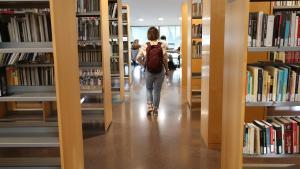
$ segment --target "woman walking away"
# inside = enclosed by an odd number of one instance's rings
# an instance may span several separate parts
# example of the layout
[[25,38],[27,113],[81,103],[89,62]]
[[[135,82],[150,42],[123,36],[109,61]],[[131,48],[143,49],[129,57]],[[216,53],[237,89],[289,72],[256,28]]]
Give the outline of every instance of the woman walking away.
[[161,90],[165,75],[167,76],[169,75],[168,66],[168,59],[166,49],[166,44],[158,40],[160,36],[158,29],[154,27],[150,27],[147,34],[148,42],[144,45],[142,47],[137,56],[137,61],[145,67],[146,71],[146,77],[147,99],[147,104],[148,106],[147,115],[151,115],[152,112],[154,116],[158,116],[158,110],[160,102],[160,96]]

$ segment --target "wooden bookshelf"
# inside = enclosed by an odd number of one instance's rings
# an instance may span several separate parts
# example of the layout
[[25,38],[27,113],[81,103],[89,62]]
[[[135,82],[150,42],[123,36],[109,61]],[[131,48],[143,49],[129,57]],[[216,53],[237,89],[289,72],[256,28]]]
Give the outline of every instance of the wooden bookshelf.
[[[197,43],[202,43],[202,34],[194,35],[193,30],[193,26],[197,25],[201,25],[202,27],[202,12],[200,17],[200,15],[193,15],[193,9],[191,9],[192,14],[192,20],[191,22],[192,26],[191,35],[192,39],[190,43],[192,44],[191,49],[191,65],[190,69],[191,75],[187,76],[191,78],[191,83],[188,91],[191,98],[187,100],[191,101],[189,103],[189,104],[192,110],[195,109],[195,110],[199,110],[201,106],[201,87],[202,63],[202,59],[201,54],[196,55],[197,51],[194,50],[194,43],[199,44]],[[191,8],[193,5],[193,0],[191,0]]]
[[273,113],[269,114],[269,109],[276,107],[284,107],[299,106],[299,102],[245,102],[245,92],[246,88],[245,84],[246,78],[247,63],[251,63],[268,59],[268,53],[276,51],[300,51],[299,47],[248,47],[248,28],[249,12],[255,12],[262,11],[265,13],[272,13],[272,10],[293,10],[294,7],[271,7],[272,0],[253,0],[247,1],[239,0],[235,0],[226,2],[225,16],[225,36],[224,77],[226,80],[224,83],[223,103],[222,128],[222,155],[221,159],[222,163],[222,169],[241,168],[245,165],[270,164],[299,164],[299,154],[278,154],[256,155],[243,155],[243,146],[244,122],[252,121],[255,119],[259,120],[266,119],[267,116],[271,115],[283,116],[288,115],[284,112],[280,113]]
[[[125,14],[124,18],[123,19],[125,18],[125,20],[123,20],[123,26],[125,26],[127,31],[127,35],[124,34],[124,39],[126,39],[126,41],[124,41],[124,44],[128,47],[126,47],[127,49],[122,51],[124,52],[124,66],[125,72],[124,70],[126,85],[130,85],[132,82],[132,73],[131,54],[131,30],[130,25],[131,27],[130,20],[130,8],[128,4],[123,4],[122,10],[123,8],[123,14]],[[125,49],[125,45],[124,48]]]
[[[83,123],[93,123],[97,120],[97,123],[104,124],[105,131],[107,131],[112,121],[111,116],[112,118],[112,106],[110,102],[112,97],[112,91],[110,84],[111,80],[110,65],[110,61],[109,57],[118,57],[118,54],[112,53],[109,50],[110,39],[108,30],[109,30],[108,23],[103,22],[109,18],[108,6],[109,2],[107,1],[100,5],[100,11],[96,10],[87,10],[87,12],[83,12],[79,9],[76,14],[77,19],[91,19],[92,22],[95,19],[99,19],[100,24],[95,26],[98,27],[99,25],[100,33],[97,37],[86,37],[78,41],[79,54],[81,52],[85,53],[94,52],[99,59],[86,61],[86,62],[83,61],[79,63],[79,67],[81,71],[89,71],[100,70],[101,73],[97,74],[91,74],[83,75],[82,79],[83,78],[93,78],[101,80],[101,84],[93,85],[81,86],[80,94],[82,103],[81,108],[83,116]],[[80,59],[85,60],[86,55],[79,55]],[[103,99],[96,99],[101,98]]]
[[[23,42],[15,43],[5,42],[0,44],[1,48],[0,53],[9,53],[13,52],[28,53],[53,53],[54,64],[42,65],[18,65],[14,66],[23,68],[34,67],[54,67],[55,86],[38,86],[30,87],[24,86],[8,87],[9,95],[4,97],[0,97],[1,111],[1,132],[1,147],[11,148],[20,147],[34,147],[38,148],[49,147],[55,147],[60,148],[60,160],[55,158],[56,163],[55,166],[61,168],[84,168],[82,125],[81,121],[79,87],[77,74],[73,72],[79,72],[78,68],[77,49],[77,25],[75,15],[75,1],[67,0],[63,1],[35,0],[5,0],[0,2],[2,8],[49,8],[50,12],[51,24],[47,25],[52,28],[52,34],[48,35],[52,37],[52,42]],[[1,162],[0,166],[5,165],[4,168],[10,166],[9,162],[14,163],[13,167],[27,167],[36,165],[48,167],[53,165],[41,165],[46,158],[42,159],[26,159],[15,158],[6,160],[5,164]],[[52,103],[56,101],[57,103],[54,109],[58,111],[53,125],[45,121],[49,117],[53,107]],[[37,122],[31,122],[31,118],[26,113],[28,113],[34,116],[38,115]],[[18,114],[14,114],[16,109],[27,109],[27,112]],[[42,113],[33,113],[36,109],[42,110]],[[15,116],[10,119],[9,116]],[[67,24],[60,24],[62,22]],[[24,106],[18,107],[20,105]]]
[[193,35],[193,25],[202,25],[202,16],[198,15],[192,16],[193,0],[188,0],[182,4],[182,10],[182,52],[182,87],[183,91],[186,91],[186,99],[189,106],[192,110],[200,110],[201,102],[201,97],[198,92],[195,96],[195,92],[192,91],[201,91],[201,78],[202,66],[202,60],[201,55],[194,57],[195,55],[193,48],[193,43],[202,43],[202,38],[201,34]]
[[[201,137],[208,148],[215,149],[221,149],[221,131],[222,117],[221,119],[222,111],[223,80],[224,44],[224,21],[225,15],[224,11],[225,7],[225,2],[221,2],[217,0],[202,0],[202,16],[194,17],[190,14],[189,17],[193,18],[190,24],[190,29],[193,24],[202,24],[202,38],[192,36],[192,33],[188,36],[190,39],[189,43],[191,48],[193,40],[202,43],[202,49],[200,57],[193,58],[192,55],[189,57],[191,70],[189,70],[189,74],[191,81],[190,83],[192,87],[188,93],[192,99],[202,104],[200,110],[198,110],[201,115]],[[191,8],[193,1],[189,1]]]
[[117,82],[119,87],[118,88],[113,90],[113,98],[118,98],[118,100],[123,101],[124,101],[125,93],[125,77],[124,73],[125,69],[124,61],[124,57],[123,48],[124,50],[123,41],[123,31],[122,6],[122,0],[110,0],[107,2],[111,5],[117,3],[117,18],[111,18],[110,16],[109,20],[110,24],[117,24],[117,34],[112,35],[111,33],[110,38],[110,42],[115,42],[118,46],[118,53],[115,53],[113,50],[110,54],[110,59],[117,59],[117,62],[112,62],[111,60],[111,64],[118,64],[118,70],[113,70],[115,66],[111,66],[111,78],[113,78],[112,84],[110,85],[115,86],[116,79],[119,82]]

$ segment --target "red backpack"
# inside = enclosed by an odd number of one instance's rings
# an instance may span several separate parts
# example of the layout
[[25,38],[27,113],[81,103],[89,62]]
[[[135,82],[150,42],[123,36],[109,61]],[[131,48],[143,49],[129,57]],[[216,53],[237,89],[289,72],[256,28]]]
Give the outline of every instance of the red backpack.
[[160,42],[159,41],[157,45],[151,45],[149,41],[147,44],[146,55],[147,53],[146,60],[146,68],[149,72],[154,73],[160,73],[162,71],[163,67],[163,50],[161,46],[163,44]]

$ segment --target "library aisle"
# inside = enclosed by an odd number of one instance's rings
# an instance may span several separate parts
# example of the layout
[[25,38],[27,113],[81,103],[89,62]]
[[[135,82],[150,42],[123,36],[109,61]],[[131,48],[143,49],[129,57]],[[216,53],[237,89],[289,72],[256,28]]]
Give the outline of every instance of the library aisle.
[[88,138],[84,140],[85,160],[85,169],[93,169],[97,166],[101,168],[110,169],[152,169],[156,168],[163,169],[173,169],[177,168],[184,169],[196,169],[203,168],[215,169],[220,168],[220,152],[206,149],[200,135],[200,116],[199,112],[192,113],[184,103],[181,96],[180,77],[180,69],[172,73],[169,81],[165,81],[162,92],[162,100],[158,118],[150,118],[146,116],[146,93],[144,77],[144,71],[137,67],[133,71],[133,83],[128,102],[113,105],[113,123],[106,134]]

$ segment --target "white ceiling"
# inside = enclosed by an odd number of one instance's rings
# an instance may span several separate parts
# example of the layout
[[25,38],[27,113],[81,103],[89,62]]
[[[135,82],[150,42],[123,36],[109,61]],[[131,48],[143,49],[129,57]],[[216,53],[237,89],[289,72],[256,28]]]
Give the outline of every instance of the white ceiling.
[[[179,17],[181,17],[181,8],[182,0],[123,0],[124,3],[127,3],[130,7],[131,17],[131,25],[134,26],[150,26],[155,25],[153,26],[168,25],[181,25],[181,20],[180,22]],[[145,19],[144,20],[143,23],[137,20],[141,18]],[[164,18],[164,21],[159,21],[158,18],[160,17]]]

